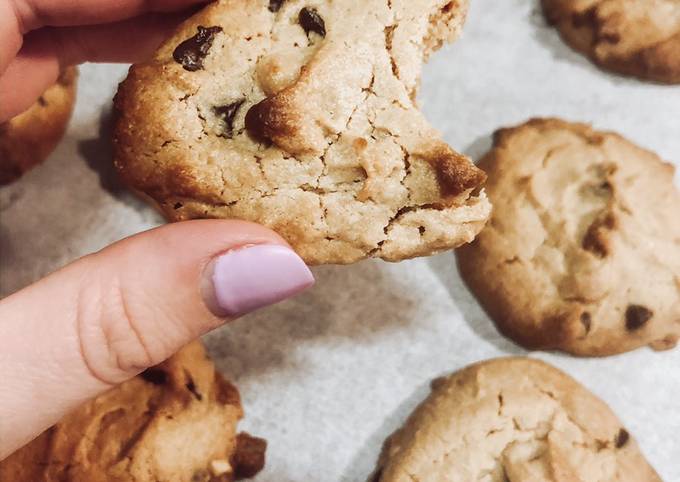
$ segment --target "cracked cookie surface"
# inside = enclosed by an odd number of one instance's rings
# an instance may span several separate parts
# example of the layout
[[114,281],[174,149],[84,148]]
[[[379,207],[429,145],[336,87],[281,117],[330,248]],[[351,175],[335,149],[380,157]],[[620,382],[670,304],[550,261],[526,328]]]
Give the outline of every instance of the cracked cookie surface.
[[243,414],[238,390],[218,374],[200,342],[194,342],[164,363],[148,370],[86,404],[0,464],[0,480],[16,482],[230,482],[255,475],[263,467],[266,442],[244,433],[236,435],[236,427]]
[[544,362],[527,358],[501,358],[472,365],[448,377],[434,381],[431,396],[417,408],[403,427],[389,438],[384,447],[373,482],[602,482],[661,482],[660,478],[644,458],[633,438],[606,404],[569,376]]
[[676,0],[542,0],[545,15],[549,22],[555,25],[567,43],[577,50],[587,55],[597,64],[615,72],[664,83],[680,83],[680,3]]
[[595,131],[588,126],[554,119],[536,119],[518,127],[497,131],[493,148],[479,164],[489,173],[488,194],[495,206],[491,220],[475,242],[456,253],[461,274],[480,302],[504,334],[530,349],[557,349],[584,356],[605,356],[630,350],[646,345],[659,350],[675,347],[680,334],[680,194],[674,184],[674,167],[616,134]]
[[481,187],[486,176],[465,157],[447,146],[418,110],[415,99],[421,66],[431,52],[458,35],[467,11],[467,0],[275,1],[230,0],[214,3],[187,21],[147,64],[134,65],[116,97],[117,124],[114,138],[117,168],[129,185],[155,202],[170,220],[198,218],[238,218],[258,222],[278,231],[309,264],[350,263],[370,256],[395,261],[454,248],[473,239],[487,220],[491,208]]
[[77,70],[74,66],[66,69],[55,84],[46,91],[27,111],[0,125],[0,185],[7,184],[16,180],[33,167],[46,159],[51,153],[62,138],[65,132],[75,103],[77,80]]

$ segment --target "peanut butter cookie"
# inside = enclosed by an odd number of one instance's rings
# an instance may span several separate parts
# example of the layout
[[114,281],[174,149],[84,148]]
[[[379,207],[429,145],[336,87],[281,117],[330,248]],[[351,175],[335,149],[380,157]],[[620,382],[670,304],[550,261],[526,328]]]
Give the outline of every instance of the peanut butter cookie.
[[606,404],[565,373],[543,362],[527,358],[502,358],[472,365],[444,379],[434,382],[431,396],[416,409],[404,426],[387,440],[374,477],[374,482],[602,482],[661,482],[660,478],[645,459],[631,435],[622,425]]
[[542,0],[544,11],[549,22],[555,25],[567,43],[577,50],[588,56],[601,67],[623,74],[659,82],[674,84],[680,83],[680,3],[676,0]]
[[254,476],[264,465],[265,441],[243,433],[236,435],[236,426],[243,414],[237,389],[218,374],[200,342],[194,342],[164,363],[115,388],[85,405],[0,464],[0,480],[18,482],[228,482]]
[[14,181],[20,177],[27,171],[47,158],[62,138],[65,132],[75,103],[77,79],[77,69],[68,67],[62,74],[56,84],[51,87],[39,98],[37,102],[26,111],[18,116],[0,125],[0,185],[7,184]]
[[395,261],[450,249],[472,240],[488,218],[490,205],[481,189],[485,176],[469,159],[450,148],[424,118],[414,101],[422,64],[435,49],[458,35],[467,12],[467,0],[364,1],[234,0],[215,2],[186,22],[149,62],[134,66],[116,96],[117,125],[115,132],[116,165],[126,183],[156,203],[170,220],[201,218],[239,218],[261,223],[279,232],[309,264],[351,263],[370,256]]
[[492,151],[480,162],[489,174],[488,193],[495,206],[491,221],[475,242],[457,253],[462,276],[503,333],[529,349],[557,349],[584,356],[604,356],[632,350],[645,345],[661,350],[674,347],[680,335],[680,193],[674,184],[674,167],[616,134],[595,131],[587,125],[570,123],[556,119],[536,119],[518,127],[497,131]]

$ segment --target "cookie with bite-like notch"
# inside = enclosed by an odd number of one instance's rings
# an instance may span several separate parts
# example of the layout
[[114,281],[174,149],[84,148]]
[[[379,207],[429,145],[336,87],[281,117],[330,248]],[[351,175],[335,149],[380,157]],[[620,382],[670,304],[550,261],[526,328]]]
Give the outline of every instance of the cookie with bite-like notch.
[[458,35],[467,13],[467,0],[367,1],[236,0],[215,2],[183,24],[150,61],[134,66],[116,95],[115,163],[125,182],[154,202],[171,221],[199,218],[237,218],[258,222],[279,232],[309,264],[350,263],[372,256],[394,261],[450,249],[472,240],[487,220],[491,208],[482,189],[485,176],[470,160],[447,145],[414,103],[422,64],[435,49]]

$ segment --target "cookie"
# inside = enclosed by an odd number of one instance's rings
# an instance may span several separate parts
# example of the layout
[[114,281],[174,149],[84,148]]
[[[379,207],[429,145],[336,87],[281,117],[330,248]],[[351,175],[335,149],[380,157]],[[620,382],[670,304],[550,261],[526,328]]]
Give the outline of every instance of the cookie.
[[644,458],[633,438],[606,404],[569,376],[544,362],[527,358],[501,358],[472,365],[446,378],[435,382],[430,397],[417,408],[403,427],[389,438],[385,446],[372,482],[432,482],[437,481],[474,482],[661,482],[660,478]]
[[64,135],[75,103],[77,76],[77,71],[75,67],[64,70],[57,83],[48,89],[27,111],[0,125],[0,185],[7,184],[16,180],[31,168],[45,160],[51,153]]
[[0,480],[16,482],[228,482],[254,476],[263,467],[266,442],[245,433],[236,434],[236,425],[243,415],[238,390],[218,374],[200,342],[195,342],[164,363],[115,388],[85,405],[0,464]]
[[680,3],[675,0],[542,0],[543,9],[549,22],[555,25],[566,42],[576,50],[588,56],[597,64],[606,69],[623,74],[663,83],[675,84],[680,83]]
[[371,256],[394,261],[450,249],[472,240],[489,216],[490,205],[480,188],[486,176],[469,159],[450,148],[419,112],[415,100],[422,62],[444,42],[457,37],[467,12],[467,0],[368,1],[294,0],[234,0],[215,2],[187,21],[149,62],[134,66],[116,95],[115,163],[123,179],[135,190],[153,200],[171,221],[195,218],[238,218],[257,222],[278,231],[309,264],[351,263]]
[[489,172],[488,193],[495,207],[489,224],[474,243],[456,253],[461,274],[481,303],[502,332],[523,346],[533,349],[557,349],[583,356],[603,356],[628,351],[646,345],[659,350],[673,348],[680,336],[680,194],[673,182],[674,167],[616,134],[595,131],[587,125],[571,123],[556,119],[536,119],[518,127],[501,130],[495,134],[493,149],[480,163]]

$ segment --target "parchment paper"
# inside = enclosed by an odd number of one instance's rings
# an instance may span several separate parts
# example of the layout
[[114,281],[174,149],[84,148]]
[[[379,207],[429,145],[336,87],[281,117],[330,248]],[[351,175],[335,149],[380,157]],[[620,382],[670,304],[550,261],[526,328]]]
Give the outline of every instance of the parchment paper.
[[[235,380],[242,394],[247,415],[242,427],[269,440],[268,462],[257,481],[364,481],[371,471],[384,440],[428,393],[430,380],[476,361],[492,357],[527,353],[500,336],[458,277],[452,253],[393,265],[371,260],[348,267],[315,268],[317,287],[296,299],[244,318],[206,337],[221,370]],[[476,159],[490,146],[490,134],[498,127],[520,123],[532,116],[554,115],[593,123],[599,128],[615,130],[669,160],[680,161],[680,87],[658,86],[601,72],[578,54],[572,52],[544,22],[535,0],[474,0],[463,39],[434,56],[425,70],[420,99],[426,114],[451,144]],[[110,104],[117,82],[126,73],[123,66],[88,65],[81,68],[80,95],[70,131],[50,160],[14,185],[0,190],[1,295],[5,296],[69,261],[119,239],[162,222],[157,214],[118,185],[111,169],[108,138]],[[625,355],[604,359],[579,359],[553,354],[533,354],[564,369],[609,403],[639,442],[647,456],[666,481],[680,481],[680,349],[662,354],[643,349]]]

